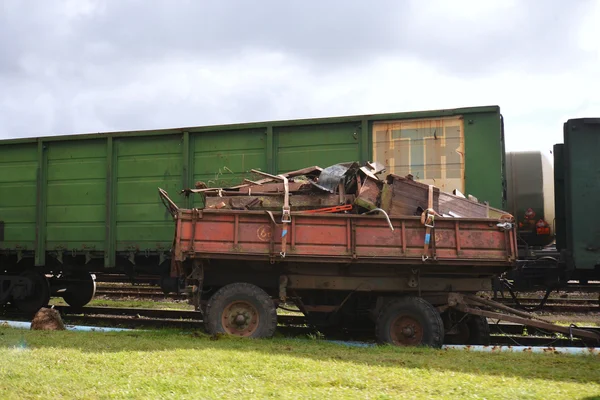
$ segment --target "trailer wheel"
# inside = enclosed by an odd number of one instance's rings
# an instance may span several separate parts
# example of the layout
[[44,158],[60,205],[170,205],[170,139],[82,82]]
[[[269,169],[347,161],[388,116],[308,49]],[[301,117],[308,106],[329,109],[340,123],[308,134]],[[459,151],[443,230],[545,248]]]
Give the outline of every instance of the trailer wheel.
[[66,303],[75,308],[83,307],[87,304],[94,298],[96,290],[96,285],[95,276],[87,272],[75,272],[69,276],[69,279],[74,281],[68,285],[68,287],[66,292],[62,296]]
[[30,278],[33,283],[33,292],[31,295],[24,298],[13,298],[11,302],[20,310],[25,313],[34,313],[43,307],[47,305],[50,299],[50,288],[48,280],[44,274],[32,271],[26,271],[21,274],[21,276]]
[[455,333],[446,335],[445,342],[450,344],[483,345],[490,345],[490,329],[486,318],[475,315],[469,315],[465,316],[461,312],[459,316],[462,320],[454,325]]
[[377,320],[376,327],[376,336],[379,342],[401,346],[422,346],[439,347],[443,344],[444,332],[444,328],[442,319],[438,311],[428,302],[418,297],[404,297],[393,300],[383,307]]
[[468,338],[466,344],[475,345],[490,345],[490,330],[489,325],[485,317],[474,315],[470,315],[466,322],[466,325],[468,329]]
[[277,323],[277,313],[272,299],[265,291],[254,285],[246,283],[234,283],[225,286],[218,290],[208,301],[205,314],[205,328],[209,334],[223,333],[235,336],[255,338],[265,338],[272,337],[275,331]]

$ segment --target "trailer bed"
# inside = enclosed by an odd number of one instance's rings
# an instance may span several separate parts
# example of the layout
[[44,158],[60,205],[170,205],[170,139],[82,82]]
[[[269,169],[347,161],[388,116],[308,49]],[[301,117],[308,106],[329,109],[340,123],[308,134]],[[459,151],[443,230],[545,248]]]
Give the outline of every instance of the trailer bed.
[[[316,214],[292,213],[291,222],[285,226],[281,222],[281,213],[267,213],[263,211],[252,211],[179,209],[176,219],[175,259],[179,261],[195,258],[209,258],[248,259],[278,261],[383,264],[401,264],[408,265],[423,264],[471,267],[484,266],[496,267],[495,272],[504,271],[511,267],[516,259],[516,235],[514,225],[508,229],[497,227],[502,221],[491,219],[437,218],[428,251],[424,249],[426,230],[419,217],[394,217],[389,219],[393,230],[385,217],[373,215],[366,216],[353,214]],[[284,236],[286,244],[281,243]]]

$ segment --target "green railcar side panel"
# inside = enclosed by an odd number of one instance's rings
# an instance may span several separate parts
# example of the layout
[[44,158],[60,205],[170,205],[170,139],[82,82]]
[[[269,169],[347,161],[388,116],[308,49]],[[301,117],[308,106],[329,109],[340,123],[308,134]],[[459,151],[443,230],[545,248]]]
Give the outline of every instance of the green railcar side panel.
[[[196,182],[203,182],[209,187],[224,187],[238,185],[245,178],[253,179],[253,175],[249,170],[254,169],[268,171],[267,154],[267,135],[266,128],[256,128],[258,129],[234,130],[223,132],[206,132],[196,133],[191,136],[192,160],[192,186]],[[194,207],[201,207],[201,196],[192,196]],[[174,198],[178,204],[182,204],[181,198]]]
[[[128,252],[169,251],[173,236],[173,220],[159,200],[157,187],[167,190],[179,206],[189,206],[192,202],[178,195],[181,188],[193,186],[195,181],[203,181],[209,186],[226,186],[239,183],[244,177],[255,178],[248,170],[255,168],[272,173],[280,173],[313,165],[324,167],[341,162],[373,159],[373,127],[377,122],[442,118],[461,116],[464,122],[464,170],[467,192],[497,207],[502,203],[502,146],[499,108],[495,106],[481,107],[264,122],[157,130],[102,133],[5,140],[0,141],[0,221],[4,221],[4,239],[0,244],[0,249],[39,249],[35,262],[42,266],[47,252],[52,253],[57,249],[105,252],[105,266],[111,267]],[[192,196],[196,207],[201,196]]]
[[210,187],[225,187],[239,184],[241,180],[250,176],[248,171],[255,169],[266,171],[267,167],[266,148],[266,129],[252,129],[250,130],[239,130],[224,132],[203,132],[192,136],[193,162],[193,176],[194,182],[201,181],[205,183]]
[[504,161],[503,140],[499,110],[495,112],[467,113],[464,116],[465,164],[465,190],[467,194],[472,194],[481,201],[488,201],[490,206],[502,209],[506,209],[506,202],[504,196],[505,175],[502,167]]
[[554,187],[555,221],[555,225],[554,229],[556,240],[556,246],[558,250],[562,250],[566,248],[567,238],[567,232],[565,188],[564,155],[564,144],[556,144],[553,146],[554,164]]
[[58,250],[104,251],[105,241],[106,195],[106,140],[87,140],[78,142],[67,141],[46,143],[47,160],[46,171],[47,181],[45,210],[46,208],[46,251]]
[[600,198],[600,163],[597,158],[600,153],[600,118],[598,119],[576,119],[567,121],[564,130],[564,164],[566,199],[567,229],[567,240],[572,259],[577,270],[589,270],[594,269],[596,265],[600,265],[600,224],[595,212]]
[[361,121],[342,123],[319,124],[302,126],[292,126],[274,127],[274,133],[277,173],[282,173],[303,168],[309,166],[317,165],[323,168],[338,163],[356,161],[360,160],[359,136],[361,132]]
[[11,249],[17,249],[33,251],[35,247],[36,233],[36,201],[37,179],[37,143],[6,145],[0,146],[0,219],[3,223],[3,240],[0,240],[0,250]]
[[161,187],[174,195],[181,190],[183,165],[182,149],[183,141],[182,135],[167,135],[151,137],[122,137],[113,139],[117,170],[113,172],[116,178],[114,187],[116,191],[116,230],[115,234],[117,251],[167,251],[172,244],[173,226],[172,218],[159,200],[157,188]]

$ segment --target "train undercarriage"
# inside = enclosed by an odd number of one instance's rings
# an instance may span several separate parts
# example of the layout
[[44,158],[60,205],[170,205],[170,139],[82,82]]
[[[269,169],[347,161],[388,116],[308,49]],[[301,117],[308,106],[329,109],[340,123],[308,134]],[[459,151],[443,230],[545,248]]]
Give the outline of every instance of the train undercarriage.
[[48,304],[51,297],[62,297],[66,303],[73,307],[83,307],[93,299],[96,291],[96,275],[83,271],[76,271],[53,273],[46,273],[31,268],[20,273],[10,273],[6,272],[0,275],[0,304],[11,303],[24,313],[33,313]]

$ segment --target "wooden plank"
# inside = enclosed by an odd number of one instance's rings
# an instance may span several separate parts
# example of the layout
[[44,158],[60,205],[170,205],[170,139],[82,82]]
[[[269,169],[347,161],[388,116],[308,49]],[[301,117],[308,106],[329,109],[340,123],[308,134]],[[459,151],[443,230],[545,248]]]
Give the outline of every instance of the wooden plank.
[[[413,215],[418,215],[417,210],[420,206],[423,210],[428,208],[428,203],[429,185],[423,184],[404,177],[391,174],[387,177],[382,197],[381,206],[390,216]],[[433,207],[436,211],[439,206],[439,200],[440,190],[437,188],[433,188]]]
[[[239,209],[280,211],[283,206],[283,196],[274,196],[236,196],[206,197],[206,209]],[[289,199],[291,210],[307,210],[335,206],[340,204],[340,199],[337,194],[333,195],[291,195]],[[354,201],[354,196],[347,195],[348,200]]]
[[[259,186],[256,185],[239,188],[240,193],[248,194],[249,193],[257,195],[267,193],[284,193],[284,183],[266,183]],[[300,191],[304,186],[306,189],[310,189],[311,185],[305,182],[289,182],[289,191],[292,192]]]
[[440,192],[439,197],[439,206],[438,213],[443,214],[448,214],[452,212],[462,217],[471,218],[498,218],[505,213],[501,210],[490,207],[486,204],[481,204],[462,197],[457,196],[449,193]]
[[310,166],[312,167],[308,167],[293,171],[288,172],[283,174],[280,175],[282,175],[289,178],[289,177],[293,177],[298,176],[310,174],[318,172],[320,173],[323,169],[321,167],[317,166]]
[[[381,197],[381,206],[388,214],[393,216],[404,215],[415,215],[418,208],[426,209],[428,206],[428,185],[413,181],[411,179],[390,174],[387,178],[387,182],[383,189]],[[443,215],[449,215],[454,214],[464,218],[491,218],[498,219],[502,215],[507,213],[503,211],[460,196],[440,191],[438,188],[434,188],[433,197],[433,206],[434,210]]]

